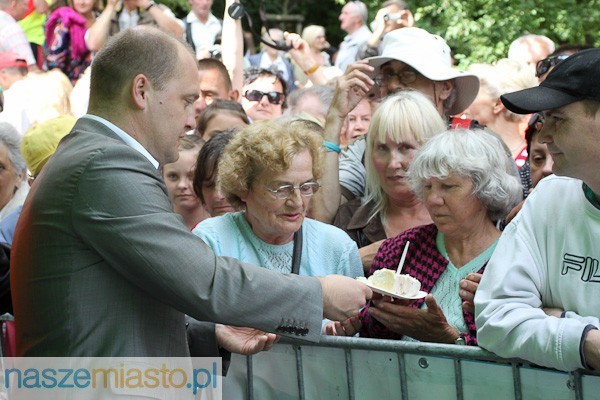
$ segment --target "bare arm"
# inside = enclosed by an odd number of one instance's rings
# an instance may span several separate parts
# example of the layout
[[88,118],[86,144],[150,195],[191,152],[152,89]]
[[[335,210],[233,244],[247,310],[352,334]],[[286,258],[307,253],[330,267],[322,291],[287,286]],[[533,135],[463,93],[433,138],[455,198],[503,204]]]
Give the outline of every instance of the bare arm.
[[138,6],[147,11],[153,18],[156,22],[160,28],[173,34],[178,37],[183,37],[183,29],[177,20],[166,13],[161,7],[162,5],[158,5],[151,7],[148,11],[148,7],[151,5],[151,0],[139,0]]
[[231,4],[239,2],[238,0],[226,0],[225,9],[223,20],[221,45],[222,49],[222,60],[228,71],[232,82],[232,89],[236,90],[240,93],[242,92],[243,82],[243,35],[241,21],[231,18],[227,11]]
[[589,331],[585,339],[583,351],[586,362],[590,368],[596,371],[600,370],[600,330],[595,329],[590,331]]
[[89,29],[86,38],[86,44],[89,50],[95,52],[100,50],[105,43],[108,37],[110,27],[111,19],[119,0],[109,0],[101,14],[92,25]]
[[302,39],[298,34],[285,32],[284,35],[285,39],[290,43],[292,47],[288,52],[291,57],[298,66],[306,73],[309,80],[315,85],[323,85],[327,83],[327,79],[322,68],[317,63],[314,59],[307,42]]
[[[324,130],[324,140],[339,146],[340,142],[340,133],[346,116],[370,90],[374,83],[368,74],[374,70],[366,61],[358,61],[349,66],[345,74],[337,79],[334,97],[328,113]],[[339,184],[339,154],[335,152],[326,152],[323,166],[322,189],[314,197],[312,210],[314,218],[327,223],[332,222],[341,203],[341,192]]]
[[366,277],[370,271],[373,261],[380,247],[384,240],[379,241],[363,247],[359,249],[359,253],[364,271]]

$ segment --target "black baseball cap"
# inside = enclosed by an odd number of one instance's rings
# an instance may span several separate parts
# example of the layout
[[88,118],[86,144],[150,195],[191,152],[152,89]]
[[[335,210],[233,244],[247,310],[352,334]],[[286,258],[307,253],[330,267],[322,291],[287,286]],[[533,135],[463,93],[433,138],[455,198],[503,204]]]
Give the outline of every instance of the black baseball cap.
[[539,86],[510,93],[501,96],[501,100],[507,109],[518,114],[528,114],[562,107],[575,102],[587,99],[600,100],[600,48],[584,50],[572,55],[557,65]]

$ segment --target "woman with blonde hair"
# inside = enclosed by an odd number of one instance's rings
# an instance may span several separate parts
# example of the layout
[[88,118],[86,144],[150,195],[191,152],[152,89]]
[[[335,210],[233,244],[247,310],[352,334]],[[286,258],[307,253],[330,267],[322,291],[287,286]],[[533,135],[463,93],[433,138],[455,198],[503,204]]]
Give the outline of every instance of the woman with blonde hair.
[[[331,66],[330,55],[323,50],[330,48],[330,44],[326,41],[325,27],[318,25],[307,25],[302,31],[301,38],[307,43],[310,50],[310,57],[312,60],[314,66],[324,66],[328,67]],[[298,66],[295,62],[292,62],[293,71],[297,84],[304,85],[308,82],[308,77],[304,70]]]
[[373,115],[366,139],[367,143],[365,156],[366,172],[366,188],[364,197],[352,200],[340,207],[333,224],[346,231],[358,246],[365,272],[369,270],[373,258],[383,240],[392,237],[412,227],[429,223],[431,219],[426,209],[408,185],[408,169],[417,150],[430,138],[446,129],[446,124],[429,99],[419,92],[412,90],[403,90],[385,98]]
[[519,179],[514,175],[512,162],[506,156],[501,140],[491,133],[480,130],[447,130],[428,140],[417,153],[410,167],[407,177],[411,187],[431,216],[433,223],[412,228],[384,241],[375,257],[369,276],[382,269],[396,270],[403,253],[407,247],[402,272],[418,280],[424,293],[418,298],[394,300],[387,297],[375,296],[371,302],[361,313],[360,320],[351,324],[329,323],[327,333],[352,336],[359,328],[361,337],[477,345],[476,329],[473,312],[473,299],[482,275],[501,234],[495,222],[503,219],[521,197],[522,191]]

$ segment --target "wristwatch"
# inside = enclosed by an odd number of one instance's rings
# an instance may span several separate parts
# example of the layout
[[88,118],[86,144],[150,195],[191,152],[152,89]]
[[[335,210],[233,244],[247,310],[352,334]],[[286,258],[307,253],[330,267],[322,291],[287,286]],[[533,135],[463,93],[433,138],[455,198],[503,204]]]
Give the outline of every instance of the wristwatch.
[[466,345],[466,343],[465,339],[461,336],[460,336],[456,339],[455,339],[454,343],[457,345]]

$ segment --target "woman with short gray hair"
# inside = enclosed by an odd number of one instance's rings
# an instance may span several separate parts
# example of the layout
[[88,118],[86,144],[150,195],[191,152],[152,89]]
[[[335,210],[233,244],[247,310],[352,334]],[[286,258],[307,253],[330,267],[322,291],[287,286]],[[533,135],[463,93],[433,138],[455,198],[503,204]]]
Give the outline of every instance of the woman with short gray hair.
[[[402,272],[420,280],[422,296],[408,300],[388,301],[388,297],[376,299],[361,312],[360,334],[364,337],[475,345],[477,344],[472,301],[481,276],[501,234],[495,222],[506,215],[520,198],[522,189],[518,178],[512,174],[512,166],[499,139],[492,134],[484,131],[459,130],[440,133],[427,141],[415,156],[409,169],[409,180],[413,190],[427,209],[434,223],[410,229],[382,243],[369,274],[381,269],[397,269],[403,250],[408,247]],[[355,334],[356,325],[343,326],[338,323],[335,334]]]
[[27,195],[29,188],[26,182],[27,172],[26,166],[20,152],[21,138],[16,129],[10,123],[0,122],[0,221],[13,210],[22,205]]

